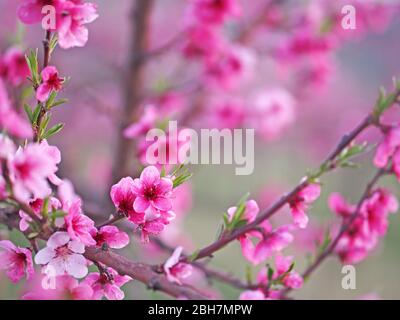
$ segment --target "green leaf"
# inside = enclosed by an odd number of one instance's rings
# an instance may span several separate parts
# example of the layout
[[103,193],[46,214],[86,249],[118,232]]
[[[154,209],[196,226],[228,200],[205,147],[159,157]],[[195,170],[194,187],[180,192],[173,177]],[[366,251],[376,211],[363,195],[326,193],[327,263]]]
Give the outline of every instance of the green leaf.
[[267,265],[267,269],[268,269],[267,275],[269,282],[271,282],[273,278],[274,271],[273,268],[269,265]]
[[246,280],[248,284],[251,284],[253,281],[253,277],[252,268],[250,266],[246,266]]
[[382,114],[392,105],[393,105],[397,98],[400,90],[400,83],[396,83],[395,85],[396,91],[387,95],[385,88],[381,87],[380,89],[378,98],[375,106],[373,112],[373,116],[376,122],[377,121],[378,121]]
[[36,88],[40,83],[40,77],[38,71],[38,50],[36,49],[37,50],[32,50],[25,56],[27,64],[31,74],[31,79],[33,83],[33,84]]
[[247,224],[247,220],[242,220],[242,218],[246,208],[246,203],[250,193],[246,193],[239,201],[237,204],[236,208],[237,208],[233,216],[229,225],[228,229],[231,230],[238,228]]
[[43,139],[47,139],[54,135],[58,133],[63,129],[65,125],[62,123],[58,123],[60,124],[57,124],[51,128],[43,135]]
[[56,101],[49,107],[52,108],[53,108],[66,103],[70,100],[67,99],[60,99]]
[[37,123],[41,110],[41,105],[39,104],[38,103],[32,115],[32,124],[33,124]]
[[49,110],[52,106],[57,96],[57,92],[56,91],[52,91],[49,97],[46,102],[46,109]]
[[43,217],[47,218],[48,214],[49,204],[49,197],[47,197],[46,199],[45,197],[43,204],[41,212]]
[[28,104],[24,104],[24,108],[25,112],[27,115],[30,122],[31,123],[33,123],[33,113],[30,106]]
[[50,39],[49,46],[50,50],[50,54],[52,54],[56,47],[58,43],[58,38],[57,34],[53,34],[52,38]]

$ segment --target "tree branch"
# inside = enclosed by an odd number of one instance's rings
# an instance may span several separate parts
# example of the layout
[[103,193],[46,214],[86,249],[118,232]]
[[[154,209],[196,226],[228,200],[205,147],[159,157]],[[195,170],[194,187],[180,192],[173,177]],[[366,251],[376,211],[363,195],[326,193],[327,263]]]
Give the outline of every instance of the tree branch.
[[[225,235],[215,242],[197,252],[194,260],[198,260],[205,257],[209,257],[222,248],[242,235],[256,228],[259,224],[268,219],[272,216],[291,200],[293,197],[309,183],[307,178],[305,178],[288,193],[281,198],[271,206],[263,211],[254,222],[251,223],[237,229],[230,233]],[[343,137],[337,146],[324,163],[332,161],[357,137],[367,128],[373,124],[373,119],[372,115],[369,115],[354,129],[349,133]],[[329,170],[334,170],[336,166],[332,166]]]
[[145,66],[143,58],[147,52],[149,39],[150,23],[151,12],[154,5],[154,0],[136,0],[131,18],[132,24],[132,35],[130,53],[127,69],[128,73],[124,80],[125,88],[125,98],[124,107],[120,121],[120,126],[118,132],[114,163],[113,168],[113,182],[117,181],[124,176],[130,175],[132,172],[131,161],[133,158],[134,141],[123,136],[123,132],[127,126],[136,120],[136,112],[139,106],[144,86]]

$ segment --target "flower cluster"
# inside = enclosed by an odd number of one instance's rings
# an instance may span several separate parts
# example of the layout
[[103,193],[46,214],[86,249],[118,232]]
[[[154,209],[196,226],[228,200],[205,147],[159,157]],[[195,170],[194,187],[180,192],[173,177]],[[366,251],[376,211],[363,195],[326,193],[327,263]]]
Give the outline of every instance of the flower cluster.
[[15,88],[24,83],[29,74],[29,69],[27,65],[23,51],[16,47],[12,47],[7,50],[3,56],[0,56],[0,130],[5,131],[18,138],[29,139],[34,135],[29,124],[13,106],[13,102],[10,97],[7,91],[7,85]]
[[171,178],[165,177],[161,177],[158,169],[152,165],[143,170],[139,178],[134,180],[131,178],[124,178],[117,184],[112,187],[111,192],[111,198],[118,211],[126,215],[130,221],[134,223],[136,227],[140,230],[143,242],[149,242],[149,235],[157,235],[163,231],[164,227],[168,224],[175,218],[175,214],[172,210],[172,204],[171,197],[173,189],[173,182]]
[[[88,42],[88,30],[86,25],[92,22],[98,18],[97,9],[97,5],[81,0],[48,0],[44,1],[40,0],[24,0],[18,9],[18,16],[21,21],[26,24],[33,24],[41,22],[49,31],[57,32],[60,46],[65,49],[76,47],[82,47]],[[45,25],[44,18],[47,18],[46,14],[55,15],[49,17],[49,26]],[[55,12],[46,10],[46,6],[51,6]]]
[[384,189],[375,189],[369,197],[362,202],[361,206],[357,210],[357,206],[348,204],[341,195],[336,193],[331,195],[329,202],[330,208],[344,220],[344,223],[350,223],[348,230],[341,236],[336,248],[336,252],[339,256],[342,262],[348,264],[353,264],[358,263],[366,258],[369,252],[373,250],[378,243],[378,240],[386,234],[388,226],[388,214],[397,212],[398,208],[398,204],[397,200],[391,193]]
[[292,256],[285,257],[278,254],[275,258],[275,264],[276,270],[271,269],[271,267],[268,269],[264,267],[259,272],[257,276],[257,285],[259,288],[255,290],[249,290],[242,292],[239,298],[241,300],[269,300],[280,299],[281,294],[277,287],[281,286],[293,289],[298,289],[302,287],[303,283],[303,278],[298,273],[293,270],[294,265]]

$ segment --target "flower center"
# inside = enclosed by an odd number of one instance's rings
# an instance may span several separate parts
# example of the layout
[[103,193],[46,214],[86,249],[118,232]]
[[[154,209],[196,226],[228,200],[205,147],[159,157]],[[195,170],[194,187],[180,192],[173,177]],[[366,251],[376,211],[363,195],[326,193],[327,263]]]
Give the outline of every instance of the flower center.
[[144,195],[146,199],[151,200],[155,200],[157,197],[158,196],[157,191],[155,186],[150,186],[152,187],[147,187],[144,192]]

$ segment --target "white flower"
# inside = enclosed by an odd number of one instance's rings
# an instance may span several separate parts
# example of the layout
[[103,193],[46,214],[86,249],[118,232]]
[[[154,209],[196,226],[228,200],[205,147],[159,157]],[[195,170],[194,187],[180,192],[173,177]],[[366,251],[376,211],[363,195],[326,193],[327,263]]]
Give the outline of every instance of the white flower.
[[48,269],[50,268],[55,275],[63,275],[66,273],[76,278],[82,278],[86,276],[88,272],[86,261],[82,254],[86,251],[83,243],[75,240],[72,240],[67,232],[56,232],[51,236],[47,242],[47,246],[37,253],[34,260],[36,264],[46,265]]

